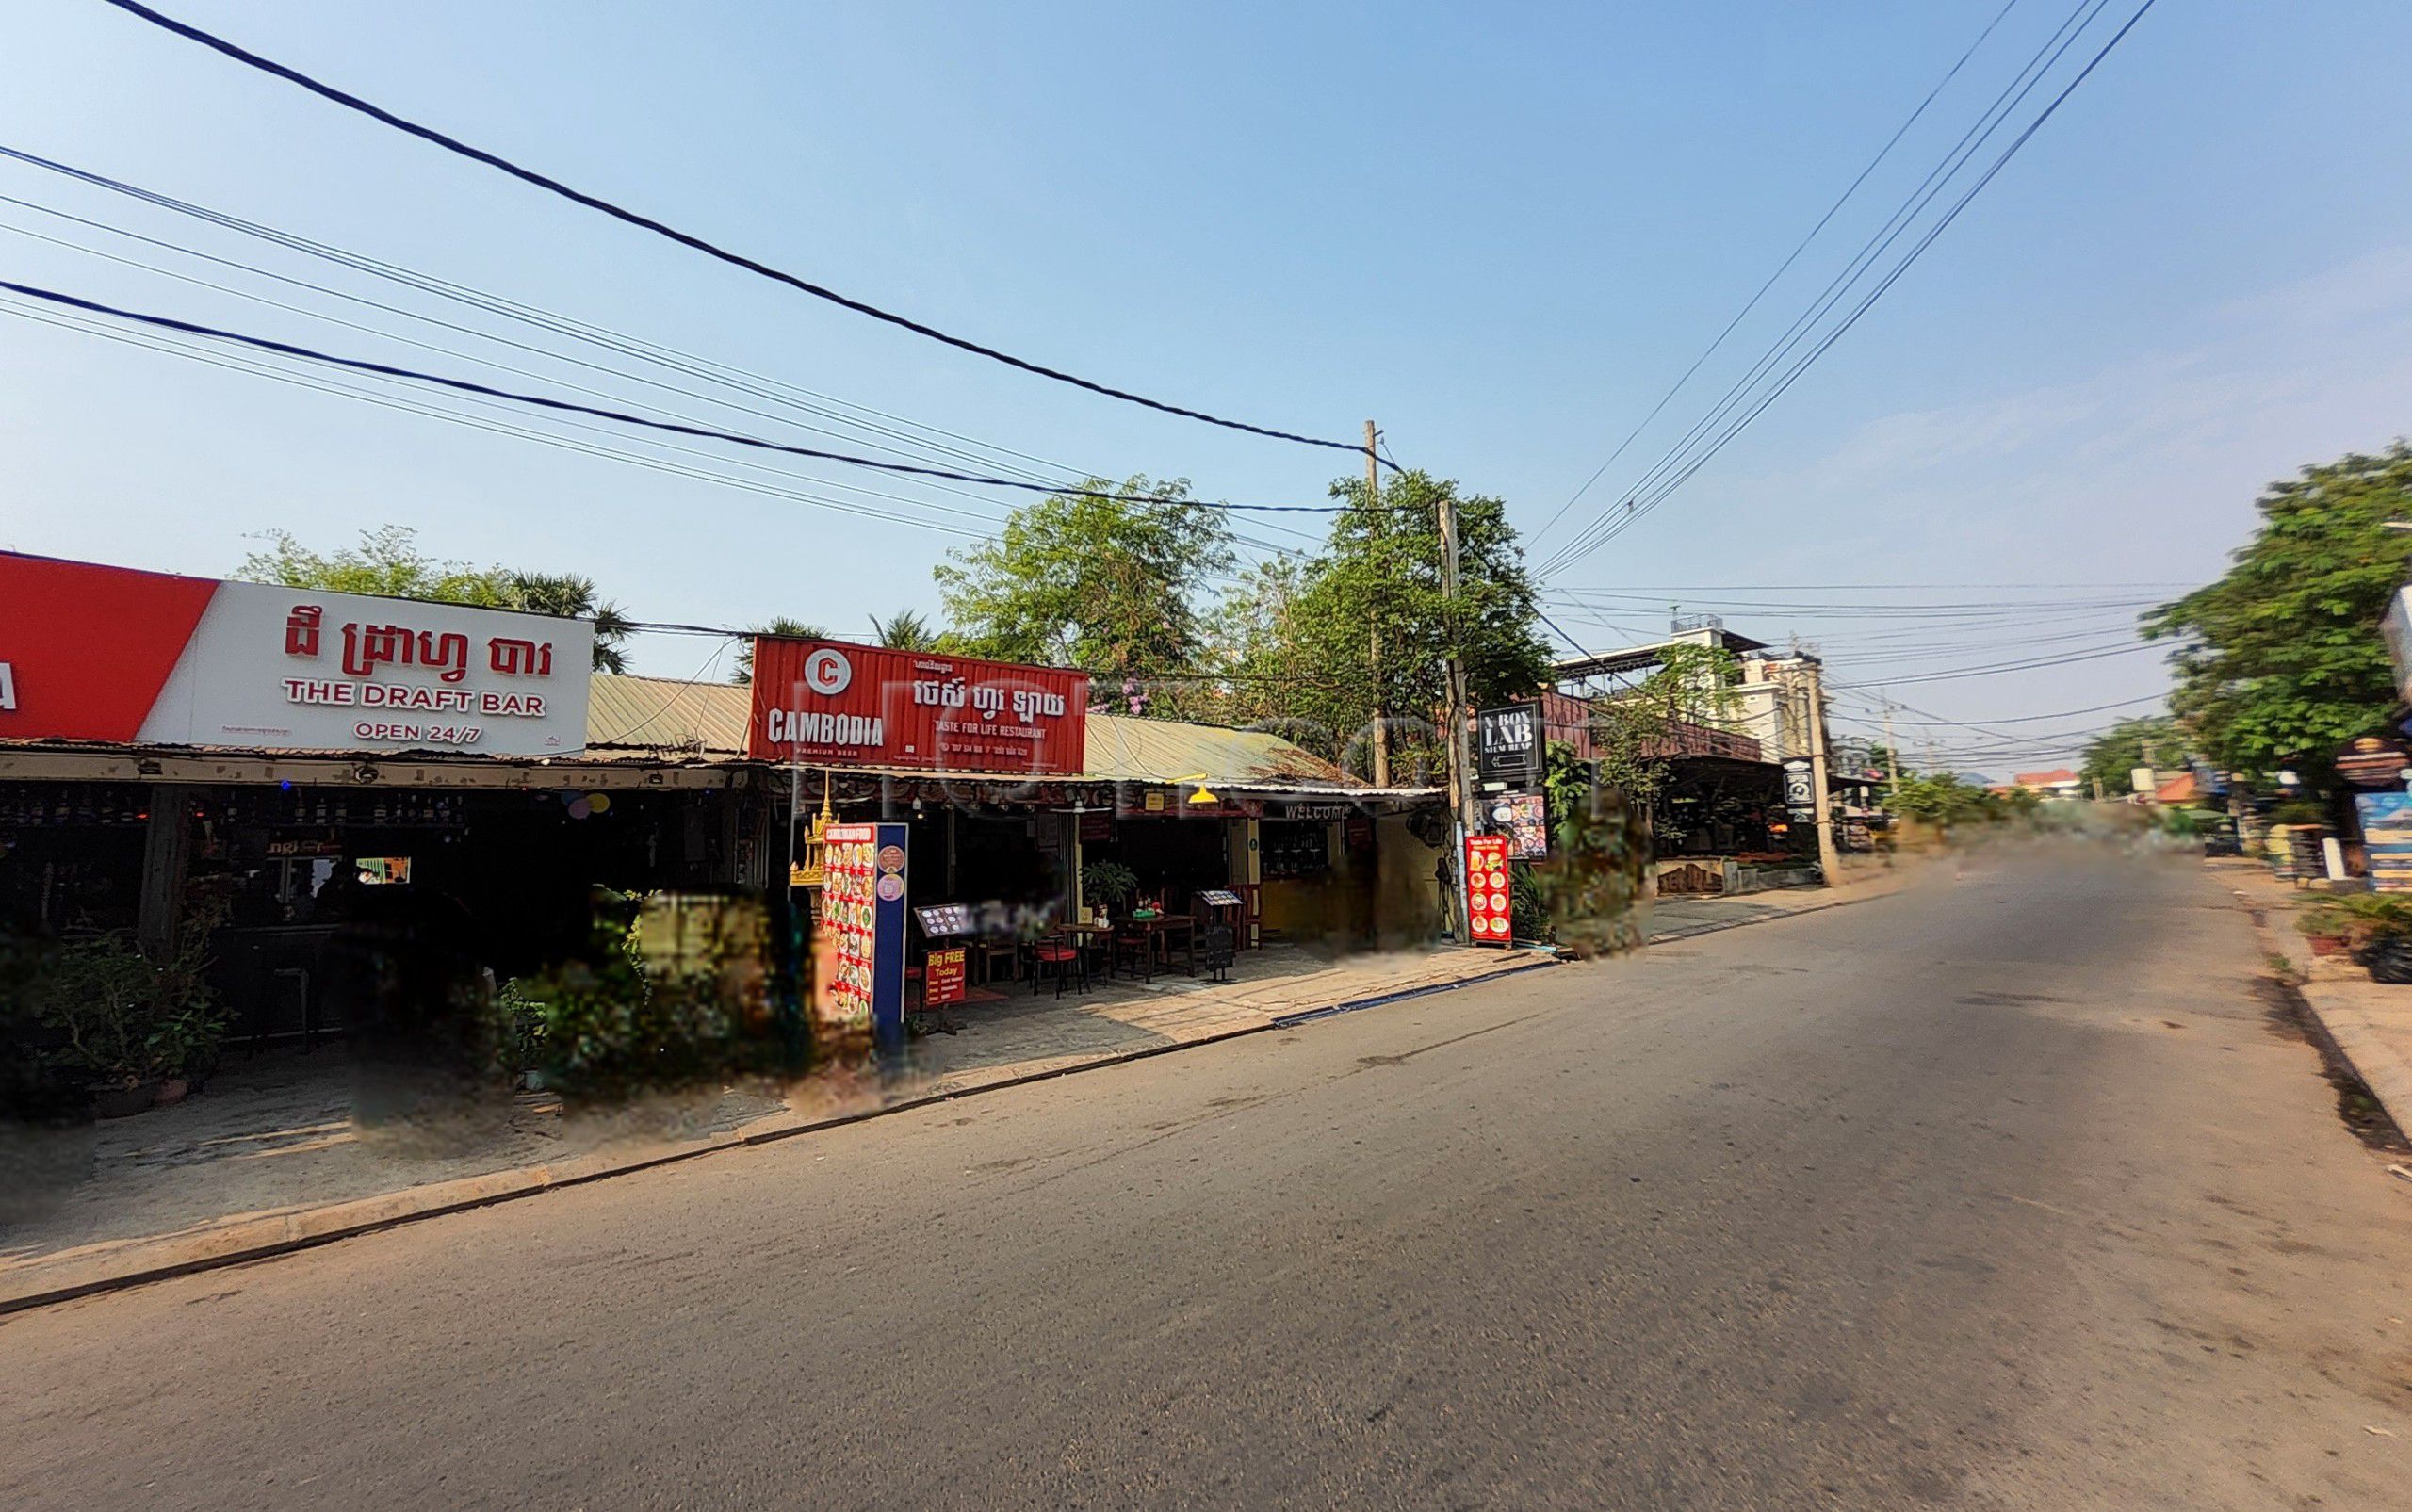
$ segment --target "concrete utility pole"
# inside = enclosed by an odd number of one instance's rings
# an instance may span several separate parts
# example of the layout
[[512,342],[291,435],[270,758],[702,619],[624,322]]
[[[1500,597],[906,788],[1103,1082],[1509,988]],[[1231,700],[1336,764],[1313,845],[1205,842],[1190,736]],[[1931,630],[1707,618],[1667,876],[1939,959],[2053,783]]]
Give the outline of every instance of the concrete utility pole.
[[1826,886],[1833,886],[1838,883],[1839,858],[1830,821],[1827,741],[1823,707],[1821,665],[1813,658],[1804,658],[1802,665],[1806,675],[1807,708],[1805,725],[1811,748],[1814,812],[1820,864]]
[[[1373,785],[1378,788],[1390,785],[1390,735],[1382,693],[1380,625],[1377,611],[1369,617],[1369,665],[1373,681]],[[1375,420],[1368,419],[1364,424],[1367,504],[1369,512],[1379,509],[1379,484],[1377,451],[1377,431]]]
[[[1477,828],[1467,728],[1470,717],[1461,652],[1457,600],[1459,574],[1459,538],[1454,492],[1443,488],[1437,507],[1442,551],[1442,577],[1447,633],[1447,743],[1450,796],[1457,820],[1455,854],[1451,865],[1458,877],[1458,919],[1470,921],[1468,885],[1464,865],[1464,838]],[[1471,942],[1470,924],[1459,943]]]
[[1893,706],[1887,696],[1883,706],[1883,724],[1889,770],[1889,790],[1894,794],[1898,795],[1900,780],[1898,749],[1895,740],[1893,723]]

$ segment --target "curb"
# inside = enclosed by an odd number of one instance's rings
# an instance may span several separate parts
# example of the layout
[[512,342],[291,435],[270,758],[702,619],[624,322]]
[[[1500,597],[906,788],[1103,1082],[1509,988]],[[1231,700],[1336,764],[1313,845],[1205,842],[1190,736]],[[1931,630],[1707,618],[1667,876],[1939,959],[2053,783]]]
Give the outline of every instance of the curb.
[[2324,993],[2267,921],[2271,909],[2241,889],[2229,886],[2226,890],[2241,903],[2264,950],[2286,960],[2299,980],[2291,986],[2339,1056],[2347,1063],[2400,1134],[2412,1139],[2412,1065],[2389,1046],[2365,1015],[2350,1003]]
[[1487,983],[1561,964],[1553,954],[1475,977],[1422,985],[1342,1002],[1273,1018],[1271,1028],[1289,1028],[1342,1015]]
[[1385,993],[1201,1036],[969,1085],[946,1087],[845,1113],[774,1122],[778,1115],[676,1148],[629,1157],[591,1156],[555,1165],[515,1168],[348,1201],[223,1223],[200,1232],[121,1242],[118,1252],[47,1267],[23,1290],[0,1290],[0,1316],[179,1276],[276,1257],[386,1228],[700,1158],[722,1151],[763,1145],[907,1111],[1283,1029],[1332,1016],[1486,983],[1558,963],[1546,958],[1484,975]]
[[1775,913],[1705,923],[1647,936],[1642,942],[1644,946],[1687,939],[1745,926],[1773,922],[1833,909],[1861,904],[1898,895],[1907,888],[1897,886],[1863,897],[1840,899],[1779,911]]

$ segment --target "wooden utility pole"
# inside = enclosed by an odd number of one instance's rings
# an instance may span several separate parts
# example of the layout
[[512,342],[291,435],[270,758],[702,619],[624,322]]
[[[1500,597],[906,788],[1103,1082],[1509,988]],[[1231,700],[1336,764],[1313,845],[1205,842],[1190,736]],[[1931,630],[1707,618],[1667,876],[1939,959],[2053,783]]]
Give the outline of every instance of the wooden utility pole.
[[[1446,745],[1451,803],[1457,821],[1452,870],[1458,876],[1457,918],[1470,922],[1465,868],[1465,838],[1478,827],[1475,805],[1475,781],[1468,740],[1469,708],[1461,651],[1457,599],[1459,577],[1459,540],[1454,490],[1440,490],[1438,519],[1442,551],[1442,577],[1447,654]],[[1472,934],[1469,922],[1459,943],[1471,943]]]
[[[1369,664],[1373,691],[1372,733],[1373,737],[1373,783],[1377,789],[1390,785],[1390,736],[1383,695],[1378,584],[1369,618]],[[1374,419],[1365,421],[1366,503],[1370,522],[1377,523],[1380,501],[1377,449],[1377,429]]]
[[1838,885],[1839,853],[1834,841],[1830,816],[1829,773],[1825,722],[1823,711],[1821,665],[1813,658],[1802,658],[1806,699],[1805,726],[1812,759],[1813,805],[1820,865],[1827,886]]

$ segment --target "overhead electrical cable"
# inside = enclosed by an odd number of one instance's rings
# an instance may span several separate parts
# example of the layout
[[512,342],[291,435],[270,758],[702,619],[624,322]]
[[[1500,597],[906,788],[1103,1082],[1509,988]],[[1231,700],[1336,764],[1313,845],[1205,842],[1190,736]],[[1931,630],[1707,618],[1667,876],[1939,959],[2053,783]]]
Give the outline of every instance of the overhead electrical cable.
[[1536,532],[1526,539],[1531,546],[1539,543],[1641,434],[1790,268],[1931,105],[2019,1],[2008,0],[1988,24],[1783,261],[1612,452]]
[[1647,507],[1642,500],[1653,486],[1746,398],[1752,385],[1793,351],[1821,318],[1903,233],[1968,159],[2005,121],[2106,6],[2109,0],[2077,0],[2071,11],[1922,180],[1775,341],[1675,443],[1624,493],[1622,515],[1613,510],[1602,514],[1543,565],[1545,574],[1623,531]]
[[645,417],[628,412],[500,388],[467,380],[353,357],[154,314],[139,312],[15,281],[0,280],[0,288],[51,303],[135,323],[201,336],[361,372],[378,374],[565,413],[582,414],[628,425],[874,469],[908,477],[928,478],[1028,491],[1045,495],[1098,497],[1119,502],[1222,511],[1327,514],[1345,512],[1355,506],[1238,504],[1160,496],[1129,496],[901,463],[798,446],[732,431]]
[[[269,365],[189,343],[178,342],[147,331],[113,329],[96,321],[82,321],[44,308],[0,299],[0,309],[26,319],[109,340],[178,355],[214,366],[314,390],[602,458],[790,499],[839,512],[978,540],[987,535],[922,518],[823,497],[609,447],[598,447],[524,427],[497,422],[406,398],[281,369]],[[738,459],[724,459],[731,464],[742,465]]]
[[[2143,0],[2137,9],[1963,194],[1842,320],[1833,328],[1707,446],[1651,487],[1646,498],[1629,494],[1622,517],[1605,516],[1573,547],[1557,553],[1541,570],[1544,577],[1598,548],[1665,499],[1736,437],[1796,382],[1893,286],[2137,25],[2157,1]],[[1653,477],[1682,457],[1694,441],[1689,436],[1653,469]],[[2083,30],[2082,25],[2060,46],[2063,53]],[[1885,246],[1908,228],[1906,221],[1885,238]],[[2018,94],[2020,99],[2043,78],[2041,73]],[[2108,0],[2095,0],[2095,14]],[[1786,342],[1784,350],[1797,343],[1797,337]]]
[[1626,491],[1624,516],[1605,515],[1584,533],[1602,531],[1601,544],[1629,526],[1633,517],[1652,507],[1641,502],[1681,459],[1745,399],[1751,387],[1794,351],[1817,324],[1947,187],[1951,178],[2014,112],[2108,4],[2110,0],[2078,0],[2070,14],[1953,146],[1808,307],[1694,426]]
[[[458,324],[285,276],[242,263],[167,244],[100,222],[92,222],[0,194],[0,203],[24,205],[101,229],[115,231],[132,239],[187,252],[193,256],[290,285],[330,294],[368,307],[408,317],[474,336],[485,336],[512,348],[574,364],[579,366],[734,408],[783,424],[797,425],[791,419],[636,374],[582,360]],[[524,376],[560,382],[549,375],[424,341],[192,275],[0,221],[0,229],[134,268],[350,329]],[[725,458],[695,448],[655,443],[687,454],[791,478],[824,487],[909,505],[933,508],[994,524],[1000,524],[993,516],[954,510],[906,496],[888,493],[832,479],[820,478],[736,458]],[[1293,549],[1234,531],[1233,542],[1278,554],[1287,554]],[[984,496],[939,482],[916,480],[923,486],[977,502],[989,503]],[[600,398],[618,398],[616,394],[571,382],[564,386]],[[650,414],[692,420],[658,406],[644,405]],[[603,428],[564,421],[578,429],[612,435]],[[818,427],[801,426],[805,430],[836,435]]]
[[1057,476],[1090,477],[1098,474],[814,390],[383,260],[2,143],[0,156],[338,266],[781,404],[990,468],[1040,480],[1047,476],[1020,463],[1035,463]]
[[105,0],[124,12],[380,122],[579,204],[713,258],[854,312],[989,360],[1104,397],[1217,427],[1306,446],[1361,454],[1362,445],[1306,435],[1227,418],[1108,385],[1007,353],[811,282],[602,198],[400,115],[197,26],[177,20],[136,0]]

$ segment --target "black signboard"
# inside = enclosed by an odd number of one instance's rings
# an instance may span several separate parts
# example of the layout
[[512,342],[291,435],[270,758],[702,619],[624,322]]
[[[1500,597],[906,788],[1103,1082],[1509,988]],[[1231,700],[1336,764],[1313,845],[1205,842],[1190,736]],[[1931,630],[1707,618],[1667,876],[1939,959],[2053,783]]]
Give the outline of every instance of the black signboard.
[[1545,733],[1540,707],[1527,703],[1479,711],[1476,717],[1476,763],[1478,779],[1485,790],[1539,789],[1543,786],[1546,772]]
[[1782,763],[1785,802],[1790,819],[1797,823],[1813,822],[1815,818],[1816,788],[1813,761],[1806,757],[1791,757]]

